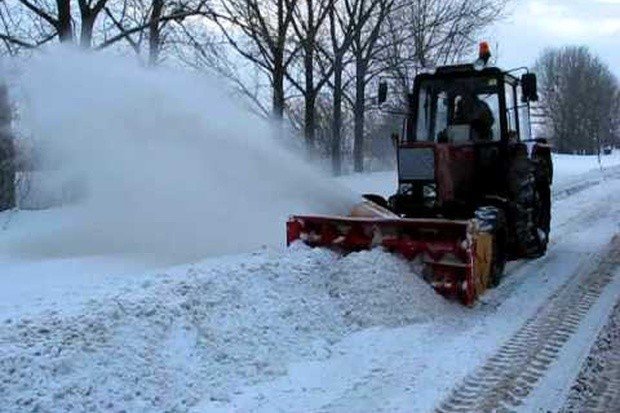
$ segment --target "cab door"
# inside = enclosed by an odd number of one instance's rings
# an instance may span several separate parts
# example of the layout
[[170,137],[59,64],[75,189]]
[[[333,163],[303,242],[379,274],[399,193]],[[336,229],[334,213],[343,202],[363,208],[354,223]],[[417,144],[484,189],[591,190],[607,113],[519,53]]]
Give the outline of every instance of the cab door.
[[496,120],[493,129],[493,141],[478,143],[476,150],[476,186],[479,191],[480,198],[491,195],[505,196],[506,189],[506,177],[509,154],[509,146],[519,143],[520,128],[518,117],[519,104],[517,99],[515,79],[507,76],[499,87],[499,92],[496,98],[489,102]]

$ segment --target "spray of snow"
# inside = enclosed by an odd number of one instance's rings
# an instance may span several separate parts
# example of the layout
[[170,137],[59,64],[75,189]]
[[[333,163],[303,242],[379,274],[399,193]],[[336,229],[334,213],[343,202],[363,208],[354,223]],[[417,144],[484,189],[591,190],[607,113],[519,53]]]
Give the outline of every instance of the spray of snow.
[[18,244],[18,252],[29,255],[61,256],[121,253],[147,253],[174,263],[209,255],[249,250],[265,245],[277,245],[283,242],[285,218],[292,213],[346,213],[356,197],[316,171],[278,144],[268,123],[245,112],[214,79],[167,71],[148,70],[122,59],[67,50],[58,50],[28,63],[20,83],[25,128],[46,148],[46,158],[61,160],[63,175],[75,177],[88,196],[76,210],[73,222],[45,236],[30,238]]

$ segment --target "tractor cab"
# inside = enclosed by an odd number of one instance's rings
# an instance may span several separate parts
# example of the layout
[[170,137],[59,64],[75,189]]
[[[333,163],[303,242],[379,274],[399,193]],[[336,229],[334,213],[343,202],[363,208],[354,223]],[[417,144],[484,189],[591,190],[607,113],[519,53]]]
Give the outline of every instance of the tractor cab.
[[[506,111],[499,108],[515,107],[514,96],[515,83],[510,75],[503,76],[499,70],[494,68],[476,72],[472,66],[441,68],[437,73],[420,75],[416,80],[410,108],[405,140],[409,142],[465,143],[470,142],[485,142],[498,141],[509,136],[502,127],[508,120]],[[515,132],[517,125],[510,125],[511,132]]]
[[526,148],[531,138],[530,113],[530,101],[537,100],[535,74],[526,73],[519,77],[495,67],[481,67],[475,64],[439,67],[434,73],[419,74],[415,79],[413,90],[409,97],[402,136],[397,139],[398,191],[389,201],[389,207],[402,216],[444,216],[450,218],[469,217],[477,207],[489,203],[489,198],[505,199],[509,198],[507,181],[511,162],[517,148]]
[[419,141],[446,143],[456,143],[494,141],[517,141],[530,139],[529,102],[538,99],[536,91],[536,78],[534,74],[526,73],[520,79],[495,67],[476,70],[474,65],[439,67],[435,73],[418,75],[415,81],[414,90],[410,97],[407,126],[404,138],[408,142]]

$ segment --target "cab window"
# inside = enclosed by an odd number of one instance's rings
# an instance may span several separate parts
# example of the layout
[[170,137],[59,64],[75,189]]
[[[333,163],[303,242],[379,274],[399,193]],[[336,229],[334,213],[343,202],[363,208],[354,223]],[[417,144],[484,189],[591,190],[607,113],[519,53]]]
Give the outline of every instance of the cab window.
[[499,93],[498,78],[473,77],[457,79],[427,79],[422,81],[418,90],[415,134],[414,139],[418,141],[428,141],[462,143],[470,141],[496,141],[501,139]]
[[521,140],[526,140],[531,139],[530,115],[529,111],[528,104],[522,102],[522,96],[521,85],[516,88],[517,92],[518,109],[519,117],[518,115],[519,123],[519,128],[520,136]]
[[506,113],[507,125],[507,130],[509,138],[515,139],[518,134],[519,129],[517,123],[517,112],[518,108],[515,97],[515,91],[514,86],[507,82],[505,85]]

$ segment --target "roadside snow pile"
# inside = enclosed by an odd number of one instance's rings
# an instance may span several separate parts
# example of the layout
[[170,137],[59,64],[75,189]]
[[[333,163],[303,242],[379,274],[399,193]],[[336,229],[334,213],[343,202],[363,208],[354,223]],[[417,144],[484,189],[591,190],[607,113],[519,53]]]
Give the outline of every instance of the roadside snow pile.
[[335,298],[347,323],[355,327],[364,328],[376,325],[401,326],[415,322],[427,321],[438,314],[448,314],[455,311],[455,305],[441,298],[418,275],[413,273],[410,263],[378,249],[349,254],[331,269],[329,282],[330,294]]
[[286,373],[289,363],[299,360],[319,360],[329,358],[331,345],[345,336],[365,327],[402,325],[451,313],[451,305],[433,293],[430,287],[413,276],[406,262],[379,250],[350,255],[342,259],[328,251],[297,245],[283,255],[275,256],[267,252],[243,256],[243,261],[191,267],[184,276],[154,275],[146,277],[141,286],[85,303],[80,312],[52,311],[30,318],[4,320],[0,327],[0,405],[8,411],[124,410],[128,411],[185,410],[204,399],[225,402],[242,388]]

